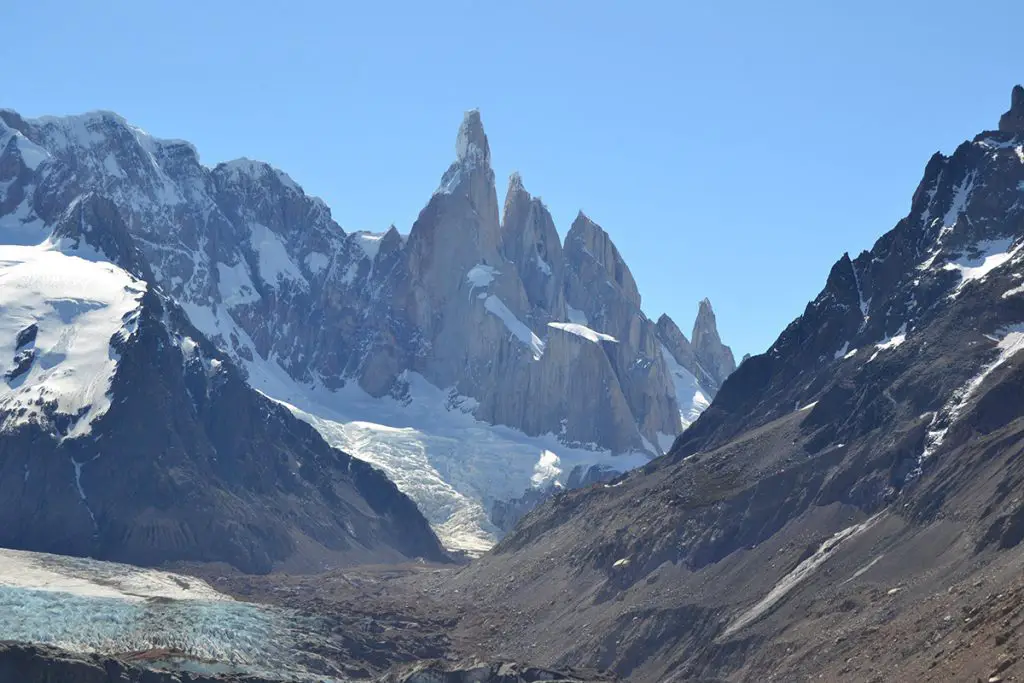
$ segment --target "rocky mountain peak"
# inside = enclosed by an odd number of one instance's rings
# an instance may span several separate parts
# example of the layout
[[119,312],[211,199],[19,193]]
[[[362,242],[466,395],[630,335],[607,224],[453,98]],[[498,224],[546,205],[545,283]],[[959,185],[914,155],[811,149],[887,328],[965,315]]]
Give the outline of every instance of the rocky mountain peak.
[[[473,109],[465,113],[456,138],[456,159],[448,168],[444,174],[435,195],[449,195],[467,192],[477,195],[474,201],[490,203],[484,194],[495,194],[493,171],[490,167],[490,150],[488,140],[483,128],[479,110]],[[470,183],[471,178],[478,178],[474,183]],[[469,184],[475,184],[474,188],[470,189]]]
[[484,131],[479,109],[472,109],[465,113],[457,135],[456,146],[457,159],[459,163],[481,163],[485,165],[490,165],[490,151],[487,137]]
[[706,340],[719,340],[716,318],[711,302],[708,298],[704,298],[698,304],[698,313],[696,318],[691,336],[695,345],[702,345],[706,344]]
[[[669,354],[680,367],[690,374],[705,397],[712,398],[716,395],[721,384],[734,368],[731,350],[722,344],[718,336],[714,313],[709,300],[705,298],[699,305],[698,315],[694,325],[694,340],[700,337],[701,343],[699,347],[688,339],[672,318],[665,314],[660,315],[656,325],[657,334],[665,353]],[[677,375],[679,370],[672,370]]]
[[581,210],[578,214],[565,238],[564,250],[570,263],[578,266],[581,261],[590,259],[596,262],[622,291],[630,303],[639,310],[641,304],[641,298],[635,280],[619,251],[605,230],[591,219]]
[[1024,88],[1020,85],[1015,85],[1011,93],[1011,106],[1009,110],[1001,116],[998,129],[1002,132],[1018,133],[1024,131]]
[[525,191],[522,176],[518,171],[515,171],[510,174],[508,190],[507,194],[511,195],[514,192]]
[[730,348],[722,343],[717,327],[716,317],[711,303],[708,298],[703,298],[698,305],[698,313],[693,328],[691,338],[693,348],[704,369],[720,384],[730,374],[736,369],[735,360]]
[[508,184],[503,212],[503,224],[507,222],[510,212],[514,212],[518,204],[531,202],[532,196],[525,188],[522,177],[518,172],[514,172],[510,175]]
[[561,242],[549,211],[539,199],[531,196],[524,187],[521,175],[516,172],[510,176],[501,225],[504,254],[515,266],[534,314],[537,318],[552,317],[558,320],[564,319],[563,273],[564,267]]

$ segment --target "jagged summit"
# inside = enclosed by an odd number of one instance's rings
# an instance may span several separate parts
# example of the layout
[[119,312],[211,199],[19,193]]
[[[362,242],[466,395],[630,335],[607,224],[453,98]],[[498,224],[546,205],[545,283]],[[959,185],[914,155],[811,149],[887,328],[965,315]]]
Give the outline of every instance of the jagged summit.
[[1018,133],[1024,131],[1024,88],[1020,85],[1015,85],[1012,90],[1011,95],[1011,105],[1009,110],[1001,116],[998,129],[1002,132]]
[[578,214],[565,238],[564,249],[571,264],[578,268],[581,262],[593,259],[601,268],[605,270],[611,281],[620,287],[632,305],[637,309],[641,309],[641,296],[631,272],[608,233],[581,210]]
[[495,191],[493,173],[490,167],[490,152],[488,140],[483,128],[479,110],[473,109],[466,112],[459,127],[455,143],[456,157],[443,175],[439,186],[434,195],[449,195],[465,192],[468,188],[466,182],[475,177],[479,179],[474,183],[476,199],[490,204],[491,197],[482,194],[493,195]]
[[508,193],[512,193],[514,191],[521,191],[525,189],[521,174],[517,171],[513,171],[509,176]]
[[708,298],[703,298],[698,305],[698,313],[693,328],[691,338],[693,347],[705,370],[716,379],[719,385],[723,382],[725,378],[735,370],[736,366],[734,357],[730,348],[722,343],[717,327],[716,317],[711,303]]
[[465,113],[457,135],[456,146],[457,161],[461,163],[474,162],[490,164],[490,151],[488,141],[483,126],[479,110],[471,109]]
[[716,317],[711,303],[708,298],[703,298],[698,304],[698,312],[691,335],[694,344],[701,344],[705,338],[713,337],[717,339],[718,335]]
[[693,326],[692,341],[682,332],[673,319],[666,314],[662,314],[657,321],[658,336],[667,351],[679,365],[693,376],[704,394],[709,399],[715,396],[722,383],[735,366],[730,348],[722,344],[718,334],[715,316],[710,300],[706,297],[698,303],[698,313]]

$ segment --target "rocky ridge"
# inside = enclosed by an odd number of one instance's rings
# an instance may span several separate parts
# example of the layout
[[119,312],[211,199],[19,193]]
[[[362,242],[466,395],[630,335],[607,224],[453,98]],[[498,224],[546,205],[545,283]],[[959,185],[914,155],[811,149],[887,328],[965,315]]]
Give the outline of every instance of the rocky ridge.
[[[530,652],[541,661],[602,666],[634,681],[735,680],[1013,680],[1023,675],[1018,647],[1021,543],[1019,492],[1024,404],[1018,399],[1023,345],[1024,216],[1019,198],[1024,175],[1024,142],[1013,122],[1023,100],[1019,86],[998,131],[985,131],[947,155],[936,154],[928,163],[907,216],[860,256],[839,258],[820,293],[764,354],[747,359],[726,379],[713,403],[676,442],[667,456],[614,482],[556,496],[525,517],[497,549],[434,590],[488,614],[462,622],[456,638],[481,654]],[[480,638],[481,627],[508,603],[518,606],[489,637]]]

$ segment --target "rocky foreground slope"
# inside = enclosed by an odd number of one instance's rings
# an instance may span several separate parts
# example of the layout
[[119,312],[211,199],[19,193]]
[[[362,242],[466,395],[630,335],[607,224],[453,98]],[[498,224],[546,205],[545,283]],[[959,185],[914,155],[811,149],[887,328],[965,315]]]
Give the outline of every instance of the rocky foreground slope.
[[[155,670],[109,657],[78,655],[47,646],[21,644],[0,641],[0,680],[27,683],[227,683],[286,683],[286,679],[247,675],[236,676]],[[375,683],[598,683],[614,680],[608,676],[584,673],[578,674],[507,663],[426,661],[402,667],[375,680]]]
[[766,353],[746,360],[726,381],[709,409],[676,442],[667,456],[614,482],[557,496],[528,516],[493,552],[432,589],[478,613],[459,622],[457,639],[482,653],[606,667],[638,682],[851,680],[856,681],[1010,681],[1024,677],[1020,646],[1024,612],[1019,566],[1024,557],[1024,458],[1024,262],[1024,89],[1017,87],[1000,127],[930,159],[907,216],[865,253],[837,260],[823,289]]

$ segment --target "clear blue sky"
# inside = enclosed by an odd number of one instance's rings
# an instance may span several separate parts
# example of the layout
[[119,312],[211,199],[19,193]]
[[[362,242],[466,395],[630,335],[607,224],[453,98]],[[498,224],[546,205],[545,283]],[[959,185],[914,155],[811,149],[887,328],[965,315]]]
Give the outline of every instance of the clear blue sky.
[[860,2],[610,2],[579,0],[384,2],[218,0],[165,2],[16,0],[5,4],[0,54],[5,69],[0,104],[31,115],[113,109],[155,135],[190,139],[208,164],[240,156],[269,160],[328,203],[344,229],[409,228],[454,155],[454,137],[464,109],[481,108],[503,201],[507,175],[519,169],[529,190],[545,199],[563,236],[579,208],[607,228],[633,270],[650,316],[667,311],[688,331],[700,297],[712,298],[724,339],[740,354],[763,351],[819,290],[840,253],[865,249],[904,214],[930,153],[952,151],[959,142],[994,124],[1009,104],[1010,87],[1024,77],[1019,27],[1024,24],[1024,3],[868,0]]

